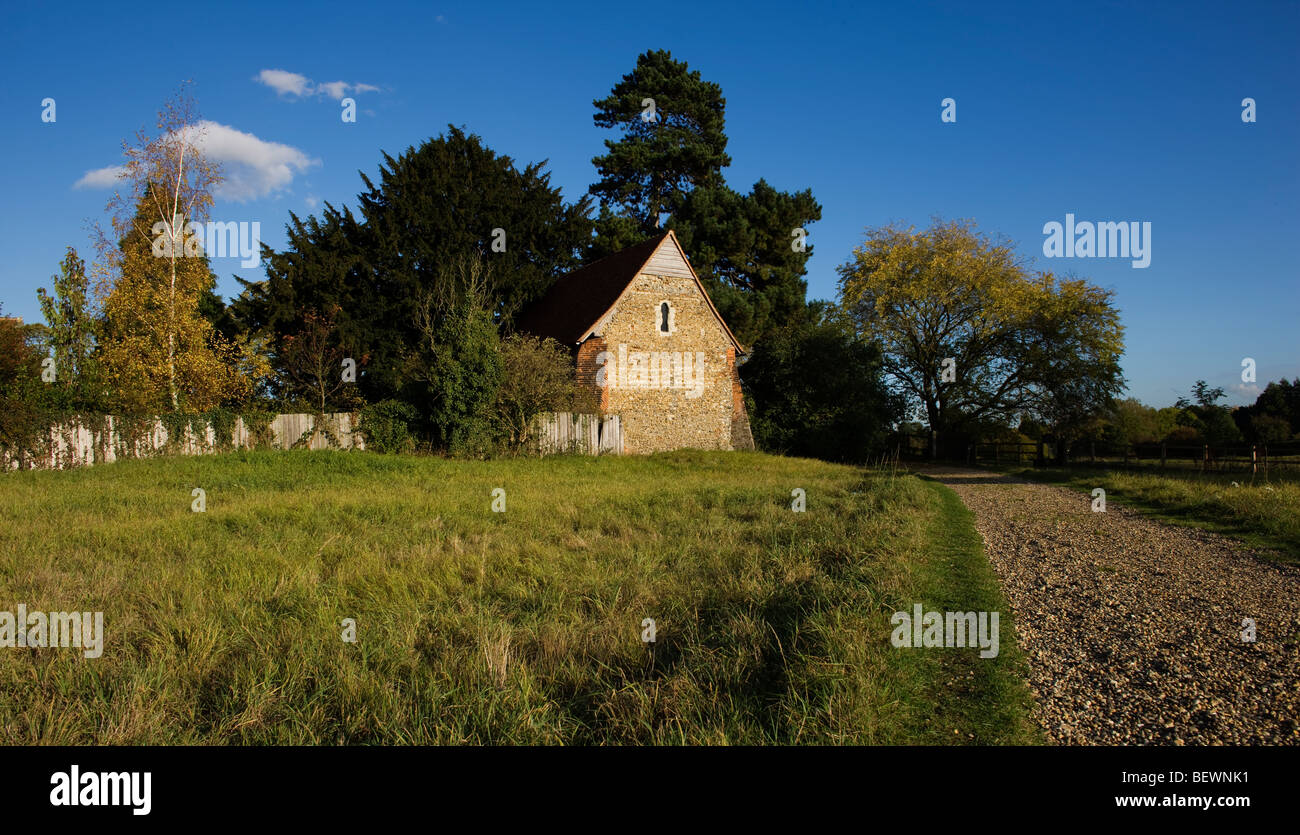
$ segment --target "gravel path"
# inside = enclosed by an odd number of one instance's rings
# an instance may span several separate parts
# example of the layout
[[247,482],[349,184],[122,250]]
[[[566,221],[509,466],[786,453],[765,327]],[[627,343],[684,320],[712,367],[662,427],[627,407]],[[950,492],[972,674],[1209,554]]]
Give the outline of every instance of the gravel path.
[[[918,468],[955,490],[972,513],[1015,616],[1018,639],[1030,662],[1030,684],[1037,700],[1036,717],[1051,742],[1065,744],[1300,744],[1300,569],[1263,562],[1243,546],[1216,534],[1162,524],[1110,503],[1105,513],[1091,511],[1090,495],[983,471],[938,466]],[[1242,620],[1249,617],[1256,621],[1256,643],[1242,642]]]

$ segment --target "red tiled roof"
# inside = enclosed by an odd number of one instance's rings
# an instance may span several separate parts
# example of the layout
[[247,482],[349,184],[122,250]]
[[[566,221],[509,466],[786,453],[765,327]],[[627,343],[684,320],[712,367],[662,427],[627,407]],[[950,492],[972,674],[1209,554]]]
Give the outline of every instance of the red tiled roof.
[[518,329],[538,336],[549,337],[565,345],[575,345],[595,325],[616,302],[644,265],[670,233],[666,232],[601,259],[560,277],[547,293],[523,312],[517,324]]

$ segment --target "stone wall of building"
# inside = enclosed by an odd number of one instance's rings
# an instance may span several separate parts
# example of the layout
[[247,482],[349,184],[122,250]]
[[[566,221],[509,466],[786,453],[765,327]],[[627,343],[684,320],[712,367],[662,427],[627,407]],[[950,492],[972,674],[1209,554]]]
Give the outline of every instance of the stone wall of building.
[[[594,384],[594,371],[605,370],[606,386],[600,391],[602,411],[621,415],[625,454],[641,454],[681,448],[733,449],[733,416],[736,406],[734,347],[691,278],[642,274],[635,279],[610,317],[598,329],[600,343],[593,337],[578,350],[579,380]],[[661,331],[661,305],[668,302],[670,332]]]

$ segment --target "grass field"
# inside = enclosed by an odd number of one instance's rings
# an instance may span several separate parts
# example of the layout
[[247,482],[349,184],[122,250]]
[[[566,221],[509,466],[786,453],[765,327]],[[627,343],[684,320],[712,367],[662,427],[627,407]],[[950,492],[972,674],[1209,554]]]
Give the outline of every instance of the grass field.
[[1088,493],[1099,487],[1105,490],[1107,502],[1116,501],[1166,522],[1200,528],[1232,536],[1272,552],[1265,555],[1287,563],[1300,563],[1300,473],[1275,474],[1269,479],[1257,478],[1252,481],[1250,473],[1210,474],[1171,471],[1147,472],[1085,467],[1059,468],[1005,467],[999,469],[1032,479],[1059,484]]
[[[71,472],[21,472],[0,477],[0,610],[104,611],[106,645],[102,658],[85,660],[77,649],[0,647],[0,742],[10,744],[361,744],[454,743],[531,744],[1036,743],[1012,622],[966,512],[952,492],[915,477],[754,453],[673,453],[644,458],[563,457],[479,462],[305,450],[127,461]],[[1002,611],[1001,655],[982,661],[976,649],[894,649],[889,616],[918,602],[942,610]],[[806,490],[807,512],[791,511],[792,489]],[[206,490],[206,513],[190,510],[195,487]],[[505,489],[506,512],[491,512],[492,490]],[[657,622],[654,644],[642,642],[643,618]],[[356,621],[356,643],[342,640],[344,617]]]

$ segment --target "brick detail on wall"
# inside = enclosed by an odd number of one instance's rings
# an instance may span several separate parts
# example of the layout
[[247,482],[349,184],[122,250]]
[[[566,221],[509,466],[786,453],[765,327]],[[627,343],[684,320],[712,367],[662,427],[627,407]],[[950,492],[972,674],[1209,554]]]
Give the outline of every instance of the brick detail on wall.
[[599,336],[591,336],[578,347],[575,359],[577,381],[581,402],[576,404],[579,408],[594,409],[603,414],[608,412],[608,399],[609,389],[596,386],[597,374],[600,368],[596,361],[600,354],[608,350],[606,340]]

